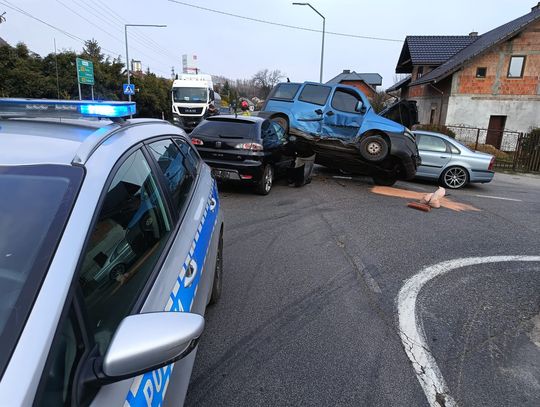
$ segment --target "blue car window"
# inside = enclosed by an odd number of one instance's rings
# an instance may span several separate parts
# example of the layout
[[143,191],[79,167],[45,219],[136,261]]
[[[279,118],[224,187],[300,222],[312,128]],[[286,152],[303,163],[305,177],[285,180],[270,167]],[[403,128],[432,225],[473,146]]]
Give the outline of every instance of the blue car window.
[[279,143],[279,138],[277,133],[271,122],[267,120],[265,120],[262,125],[261,128],[261,134],[263,142],[263,146],[267,147],[268,146],[273,146]]
[[419,150],[439,152],[447,152],[447,147],[445,141],[438,137],[434,137],[427,135],[422,134],[417,142]]
[[294,99],[297,92],[301,85],[299,84],[281,83],[274,88],[269,96],[269,99],[273,99],[290,100]]
[[184,207],[194,178],[192,174],[188,169],[191,165],[188,158],[183,155],[176,144],[171,139],[157,141],[149,145],[149,149],[166,179],[168,188],[172,198],[175,209],[179,211]]
[[306,84],[300,94],[299,99],[301,101],[318,105],[325,105],[332,88],[327,86],[316,85],[310,84]]
[[360,97],[355,95],[351,92],[340,89],[336,89],[332,99],[332,107],[337,110],[345,112],[354,113],[358,113],[356,111],[356,107],[359,101],[361,101]]
[[116,173],[106,194],[83,256],[79,279],[89,323],[89,330],[99,348],[101,355],[105,352],[121,320],[130,313],[155,266],[171,231],[170,220],[165,209],[165,204],[157,185],[157,181],[141,151],[139,149],[125,160]]

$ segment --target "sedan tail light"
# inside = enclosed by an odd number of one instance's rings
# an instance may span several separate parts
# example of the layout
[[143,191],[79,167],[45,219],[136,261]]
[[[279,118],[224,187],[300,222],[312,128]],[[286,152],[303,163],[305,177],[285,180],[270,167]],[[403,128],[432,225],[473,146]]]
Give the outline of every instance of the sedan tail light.
[[492,157],[490,163],[488,167],[488,170],[492,171],[491,170],[493,169],[495,161],[495,157]]
[[204,145],[204,143],[201,139],[195,138],[191,138],[191,141],[193,145]]
[[263,146],[261,144],[257,143],[242,143],[235,145],[235,148],[238,149],[254,151],[261,151],[263,150]]

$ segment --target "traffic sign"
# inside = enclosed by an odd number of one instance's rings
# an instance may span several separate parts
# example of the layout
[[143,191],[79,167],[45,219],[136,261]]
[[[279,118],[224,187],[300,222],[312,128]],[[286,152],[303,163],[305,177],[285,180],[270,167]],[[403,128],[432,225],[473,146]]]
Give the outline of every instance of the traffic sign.
[[133,84],[123,84],[123,93],[126,95],[134,95],[135,93],[135,85]]
[[78,80],[80,84],[90,85],[94,85],[94,75],[93,62],[79,58],[76,58]]

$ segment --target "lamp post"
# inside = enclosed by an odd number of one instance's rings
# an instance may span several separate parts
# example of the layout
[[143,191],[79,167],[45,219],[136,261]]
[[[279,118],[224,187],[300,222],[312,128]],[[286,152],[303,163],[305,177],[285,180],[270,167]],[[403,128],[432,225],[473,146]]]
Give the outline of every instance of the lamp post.
[[[127,78],[128,85],[130,85],[131,84],[130,79],[130,64],[128,50],[128,27],[158,27],[162,28],[167,26],[165,25],[143,24],[125,24],[125,36],[126,56]],[[131,94],[128,95],[128,99],[131,103]]]
[[324,82],[323,81],[323,71],[324,51],[325,29],[325,17],[318,11],[309,3],[299,2],[293,2],[292,5],[308,6],[314,11],[323,19],[322,40],[321,56],[320,71],[320,83]]

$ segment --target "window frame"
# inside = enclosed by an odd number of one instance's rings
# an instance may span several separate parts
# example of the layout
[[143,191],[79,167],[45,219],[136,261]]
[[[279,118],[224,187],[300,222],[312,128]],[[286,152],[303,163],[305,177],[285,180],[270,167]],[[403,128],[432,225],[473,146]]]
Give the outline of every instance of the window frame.
[[[434,135],[424,134],[419,134],[420,138],[421,139],[417,141],[418,149],[419,151],[423,151],[435,153],[451,153],[450,149],[448,145],[448,142],[442,138]],[[430,137],[434,139],[440,140],[445,146],[445,151],[430,150],[424,149],[420,149],[419,141],[420,141],[425,137]]]
[[[308,83],[302,87],[302,89],[298,95],[298,101],[319,106],[324,106],[328,103],[328,99],[332,96],[332,87],[330,86],[320,84]],[[311,101],[305,100],[302,99],[302,95],[307,86],[319,87],[324,88],[328,88],[329,90],[325,100],[324,103],[316,103]]]
[[[526,55],[511,55],[510,57],[509,66],[508,64],[507,78],[512,79],[519,79],[523,78],[524,74],[525,67],[526,61]],[[522,58],[523,60],[521,68],[520,75],[518,76],[512,76],[510,75],[510,71],[512,63],[513,58]]]
[[345,88],[337,87],[332,94],[330,103],[330,107],[335,110],[346,114],[350,114],[363,115],[363,114],[356,110],[351,112],[349,111],[342,110],[337,108],[333,105],[334,99],[335,96],[337,92],[343,92],[358,98],[359,101],[361,101],[365,109],[366,104],[360,94],[356,94],[353,90]]
[[[487,67],[481,66],[476,68],[475,78],[480,79],[485,79],[487,76]],[[484,74],[482,75],[479,74],[479,70],[484,70]]]

